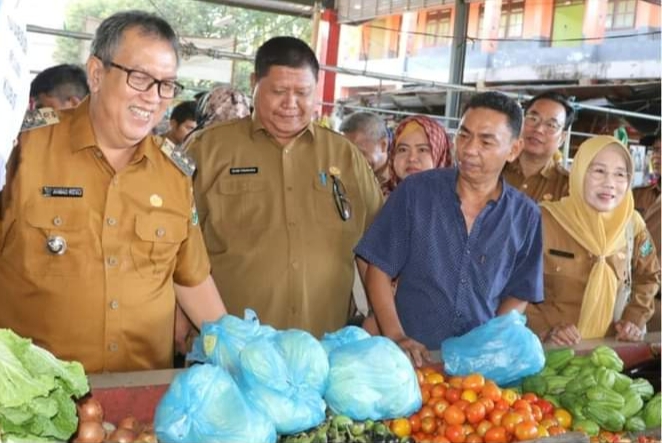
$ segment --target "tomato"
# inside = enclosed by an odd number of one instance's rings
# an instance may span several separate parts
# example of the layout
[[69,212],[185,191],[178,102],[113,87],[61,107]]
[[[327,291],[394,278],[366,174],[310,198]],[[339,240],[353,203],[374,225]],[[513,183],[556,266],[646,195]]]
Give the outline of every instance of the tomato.
[[522,416],[524,421],[534,421],[533,413],[529,410],[517,408],[519,409],[516,409],[512,410]]
[[465,443],[483,443],[483,439],[482,436],[481,436],[476,433],[471,433],[466,436]]
[[420,369],[415,369],[415,371],[419,385],[422,385],[424,382],[425,375],[423,373]]
[[532,421],[525,421],[516,425],[515,428],[514,434],[517,440],[518,441],[522,441],[534,439],[538,437],[538,429],[536,423]]
[[439,384],[444,382],[444,376],[438,373],[431,373],[433,374],[426,375],[425,378],[425,382],[430,384],[433,385]]
[[486,412],[487,413],[492,412],[490,411],[494,410],[495,405],[494,401],[488,398],[480,398],[476,401],[484,405]]
[[513,404],[519,397],[516,391],[515,391],[511,389],[503,389],[502,392],[502,397],[508,404],[509,405],[513,405]]
[[466,418],[468,422],[473,424],[478,423],[484,419],[486,415],[486,410],[484,405],[480,402],[476,402],[471,404],[466,408],[465,412]]
[[548,433],[547,428],[542,425],[538,425],[538,436],[539,438],[548,437],[550,436],[549,431]]
[[411,434],[412,430],[409,420],[406,418],[398,418],[391,421],[390,429],[394,434],[400,438],[409,436]]
[[459,408],[453,404],[448,406],[444,412],[444,418],[445,422],[449,425],[453,425],[455,424],[460,425],[464,423],[466,418],[464,412]]
[[505,443],[508,441],[507,437],[507,433],[505,428],[501,426],[496,426],[489,429],[486,433],[484,437],[485,443]]
[[422,403],[425,404],[428,402],[431,397],[431,392],[429,387],[421,386],[420,390],[421,390]]
[[431,366],[427,366],[420,369],[424,376],[430,375],[428,374],[438,373],[438,371],[432,367]]
[[480,393],[482,389],[485,385],[485,380],[484,376],[478,373],[473,373],[466,376],[463,380],[461,385],[463,389],[467,390],[467,389],[471,390],[476,393]]
[[463,399],[460,399],[454,403],[453,404],[463,411],[467,410],[466,409],[470,404],[467,400]]
[[524,421],[524,419],[522,415],[516,412],[506,412],[502,418],[501,425],[506,429],[508,433],[513,433],[516,425]]
[[560,426],[566,429],[570,428],[572,424],[572,415],[566,410],[562,408],[559,408],[554,411],[554,416],[557,420]]
[[531,414],[533,415],[533,419],[537,422],[541,421],[543,416],[542,412],[540,408],[537,404],[533,404],[532,406],[531,404]]
[[535,393],[529,392],[522,394],[522,398],[530,403],[534,403],[538,401],[538,397]]
[[419,432],[421,429],[421,420],[420,416],[416,413],[409,417],[409,421],[411,428],[412,435],[413,434]]
[[550,418],[542,418],[544,419],[539,422],[539,424],[544,427],[547,428],[554,426],[559,426],[559,424],[556,418],[552,417]]
[[450,387],[446,390],[444,398],[450,403],[454,403],[460,399],[461,397],[461,390],[457,388],[451,387]]
[[561,435],[566,433],[566,429],[560,426],[552,426],[548,428],[547,429],[547,430],[550,436],[552,436]]
[[495,402],[495,410],[508,411],[510,408],[509,404],[505,401],[505,400],[501,399]]
[[436,419],[434,417],[428,416],[424,418],[422,418],[421,425],[421,431],[425,433],[426,434],[433,434],[435,431],[437,427]]
[[448,381],[449,385],[454,388],[461,390],[463,382],[463,378],[458,376],[452,376]]
[[427,417],[435,417],[434,410],[429,406],[426,405],[421,407],[421,408],[418,412],[418,414],[421,419],[422,420]]
[[441,418],[443,418],[443,415],[449,404],[445,399],[439,399],[435,405],[433,406],[433,410],[436,417]]
[[432,439],[431,443],[451,443],[450,440],[443,435],[439,435],[439,434]]
[[445,435],[451,443],[464,443],[466,438],[463,426],[459,424],[449,424],[446,428]]
[[485,434],[493,425],[489,420],[483,419],[476,427],[476,433],[483,437]]
[[502,395],[501,389],[492,381],[486,381],[484,386],[481,390],[480,395],[481,397],[488,398],[495,402],[501,399]]
[[540,409],[543,415],[549,413],[553,413],[554,405],[553,407],[552,403],[546,400],[541,398],[542,399],[538,399],[535,403]]
[[469,402],[470,403],[477,401],[477,396],[476,392],[470,389],[466,389],[462,391],[461,398]]
[[522,409],[526,410],[531,411],[531,407],[530,403],[523,399],[517,399],[512,403],[511,408],[514,409]]
[[431,392],[431,397],[436,398],[443,398],[445,394],[447,388],[444,383],[440,383],[433,386]]
[[495,426],[500,426],[504,415],[505,415],[506,411],[500,410],[496,410],[495,408],[488,416],[490,422]]

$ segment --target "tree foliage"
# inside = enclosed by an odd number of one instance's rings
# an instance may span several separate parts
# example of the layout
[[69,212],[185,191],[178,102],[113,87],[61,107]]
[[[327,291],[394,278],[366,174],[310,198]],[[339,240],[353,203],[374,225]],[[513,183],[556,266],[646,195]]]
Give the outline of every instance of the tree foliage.
[[[282,35],[296,36],[310,43],[311,25],[309,18],[295,17],[213,4],[205,1],[187,0],[78,0],[69,4],[66,14],[65,30],[86,32],[86,20],[99,21],[121,10],[138,9],[157,13],[169,22],[180,36],[228,39],[236,39],[235,51],[252,55],[262,43],[273,36]],[[58,63],[80,63],[87,58],[84,48],[83,41],[65,37],[58,37],[55,58]],[[248,62],[237,62],[235,64],[233,84],[248,93],[249,79],[252,68]],[[185,79],[185,84],[190,87],[209,88],[215,79]]]

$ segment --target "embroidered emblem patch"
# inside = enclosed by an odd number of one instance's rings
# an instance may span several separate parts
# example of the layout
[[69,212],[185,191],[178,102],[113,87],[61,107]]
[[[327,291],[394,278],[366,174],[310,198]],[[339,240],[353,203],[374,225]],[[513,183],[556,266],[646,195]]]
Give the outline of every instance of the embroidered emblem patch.
[[640,255],[642,258],[646,257],[651,254],[653,250],[653,246],[651,241],[652,240],[648,239],[640,246]]

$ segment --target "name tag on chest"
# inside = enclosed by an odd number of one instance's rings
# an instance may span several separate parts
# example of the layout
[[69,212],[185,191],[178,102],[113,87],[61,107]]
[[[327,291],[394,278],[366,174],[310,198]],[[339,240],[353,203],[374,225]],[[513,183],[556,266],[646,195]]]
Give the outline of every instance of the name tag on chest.
[[258,173],[258,167],[237,167],[233,168],[230,168],[230,174],[233,175],[256,174]]
[[83,197],[83,188],[79,187],[65,187],[47,186],[42,187],[42,195],[45,197],[54,197],[75,198],[79,198]]

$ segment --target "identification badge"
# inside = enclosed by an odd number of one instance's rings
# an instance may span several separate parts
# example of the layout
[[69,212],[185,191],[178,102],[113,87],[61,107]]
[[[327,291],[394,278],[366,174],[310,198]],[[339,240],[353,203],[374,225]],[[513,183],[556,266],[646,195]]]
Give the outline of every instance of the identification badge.
[[79,187],[67,187],[47,186],[43,186],[42,189],[42,196],[47,197],[53,197],[76,198],[83,198],[83,188]]
[[230,168],[230,174],[233,175],[256,174],[258,173],[258,167],[238,167],[234,168]]
[[20,131],[25,131],[37,128],[51,125],[59,123],[59,119],[57,113],[51,108],[41,108],[39,109],[31,110],[26,112]]

